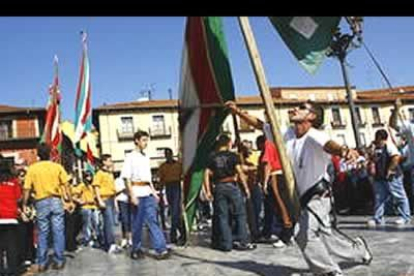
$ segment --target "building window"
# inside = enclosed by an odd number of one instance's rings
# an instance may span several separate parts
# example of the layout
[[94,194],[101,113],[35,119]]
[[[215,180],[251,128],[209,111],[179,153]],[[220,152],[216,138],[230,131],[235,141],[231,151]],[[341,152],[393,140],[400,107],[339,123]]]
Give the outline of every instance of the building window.
[[166,131],[164,116],[165,115],[155,115],[151,117],[153,118],[152,125],[151,134],[154,135],[165,135]]
[[357,124],[360,125],[360,126],[365,124],[366,123],[362,120],[360,107],[355,107],[355,111],[357,120]]
[[341,116],[339,107],[334,107],[331,109],[332,113],[332,123],[331,123],[333,128],[343,128],[344,126]]
[[362,146],[366,146],[367,145],[366,138],[366,137],[364,133],[360,133],[360,140],[362,144]]
[[133,119],[130,115],[129,117],[121,117],[121,131],[124,133],[132,133],[134,132]]
[[345,136],[345,134],[338,134],[337,136],[338,140],[341,145],[345,145],[346,146],[347,144]]
[[0,140],[5,140],[9,139],[13,137],[12,132],[12,121],[0,121]]
[[414,108],[410,108],[408,109],[409,115],[409,119],[411,123],[414,123]]
[[168,149],[165,147],[158,147],[160,148],[156,148],[156,157],[159,158],[164,158],[165,156],[165,149]]
[[380,115],[379,110],[379,108],[377,107],[372,107],[372,113],[374,125],[380,125],[382,124]]

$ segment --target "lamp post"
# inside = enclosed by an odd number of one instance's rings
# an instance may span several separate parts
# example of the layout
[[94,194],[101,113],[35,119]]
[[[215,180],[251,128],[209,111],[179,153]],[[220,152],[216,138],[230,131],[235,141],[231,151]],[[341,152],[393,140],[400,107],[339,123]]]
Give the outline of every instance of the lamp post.
[[[355,105],[351,90],[351,85],[349,80],[347,67],[346,64],[346,58],[349,51],[353,48],[361,47],[359,46],[362,41],[362,17],[345,17],[352,31],[352,34],[345,34],[341,32],[339,28],[334,35],[333,40],[331,44],[331,51],[327,55],[338,59],[340,63],[344,81],[347,95],[347,99],[350,111],[353,130],[354,135],[357,148],[361,148],[362,145],[359,132],[359,124],[357,116],[355,110]],[[353,42],[356,37],[357,43]]]

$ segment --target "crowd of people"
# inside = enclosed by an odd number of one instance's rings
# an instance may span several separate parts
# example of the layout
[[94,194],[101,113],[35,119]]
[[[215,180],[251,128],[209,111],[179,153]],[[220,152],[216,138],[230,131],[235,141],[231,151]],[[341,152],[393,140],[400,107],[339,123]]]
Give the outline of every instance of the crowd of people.
[[[370,228],[385,225],[385,215],[396,213],[399,217],[392,222],[399,226],[411,223],[411,213],[414,155],[413,127],[396,107],[391,117],[389,128],[378,130],[371,145],[363,149],[351,149],[332,140],[321,128],[324,119],[322,107],[308,101],[289,111],[289,118],[292,125],[283,136],[289,160],[292,166],[301,207],[300,217],[295,218],[288,197],[280,157],[269,123],[262,121],[242,110],[233,102],[227,102],[227,109],[264,133],[256,139],[256,151],[250,141],[237,142],[238,150],[236,154],[230,135],[222,134],[217,138],[215,151],[208,158],[198,205],[197,223],[201,226],[211,220],[211,248],[222,251],[241,250],[256,250],[256,243],[266,243],[278,248],[289,246],[296,241],[312,273],[316,275],[343,275],[341,269],[331,256],[339,256],[346,260],[368,265],[373,257],[363,237],[350,238],[339,231],[331,217],[332,212],[369,214],[373,216],[367,223]],[[145,153],[149,140],[148,132],[139,131],[134,134],[135,149],[127,155],[120,173],[115,173],[111,156],[106,154],[101,157],[101,165],[96,173],[84,171],[82,179],[68,174],[62,166],[50,160],[50,147],[41,143],[37,149],[39,160],[24,170],[16,171],[12,163],[4,158],[0,158],[0,254],[2,275],[18,275],[23,264],[34,264],[34,271],[43,272],[50,268],[59,270],[65,267],[65,251],[75,252],[84,247],[96,247],[115,255],[126,250],[134,261],[147,255],[142,245],[144,225],[148,228],[155,259],[161,260],[171,257],[170,243],[182,245],[186,237],[182,209],[182,164],[173,157],[172,149],[165,149],[165,161],[157,170],[158,183],[154,182],[149,156]],[[169,237],[166,233],[166,208],[171,219]],[[121,239],[116,240],[116,225],[121,225]],[[48,250],[53,248],[53,258],[49,260]]]

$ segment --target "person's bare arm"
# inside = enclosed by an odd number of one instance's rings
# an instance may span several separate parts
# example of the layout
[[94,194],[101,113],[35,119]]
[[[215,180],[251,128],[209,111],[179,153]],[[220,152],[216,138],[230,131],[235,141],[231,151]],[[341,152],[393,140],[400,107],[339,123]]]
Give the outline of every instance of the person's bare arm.
[[324,150],[328,153],[330,154],[339,156],[343,158],[351,163],[356,161],[358,159],[359,155],[357,151],[349,148],[346,146],[342,146],[332,140],[329,140],[324,146]]
[[262,130],[263,128],[264,122],[259,119],[258,118],[251,115],[246,111],[244,111],[237,107],[236,103],[232,101],[229,101],[225,103],[226,107],[229,108],[232,113],[238,116],[243,120],[249,125],[259,130]]
[[97,186],[92,187],[94,188],[95,195],[98,202],[98,204],[100,208],[104,208],[106,207],[105,203],[102,198],[100,192],[100,188]]
[[205,192],[207,200],[211,201],[212,199],[211,187],[210,178],[213,174],[211,170],[207,168],[204,172],[204,178],[203,185]]
[[23,194],[23,198],[22,207],[23,211],[25,214],[29,211],[27,206],[29,198],[30,198],[31,190],[25,189],[24,188]]
[[250,192],[247,183],[247,177],[244,173],[242,168],[240,164],[239,164],[237,165],[236,166],[236,170],[239,178],[243,186],[247,198],[250,198]]
[[391,159],[387,173],[387,178],[396,173],[396,169],[399,163],[400,163],[401,157],[400,155],[395,155],[391,157]]

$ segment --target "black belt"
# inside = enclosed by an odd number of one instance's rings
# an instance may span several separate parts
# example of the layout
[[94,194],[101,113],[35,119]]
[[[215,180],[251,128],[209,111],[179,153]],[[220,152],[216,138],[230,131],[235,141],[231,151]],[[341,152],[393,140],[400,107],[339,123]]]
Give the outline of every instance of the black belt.
[[319,181],[310,188],[301,196],[300,201],[302,208],[306,208],[307,205],[312,198],[317,195],[319,196],[323,196],[325,194],[329,191],[329,182],[324,179],[322,179]]

